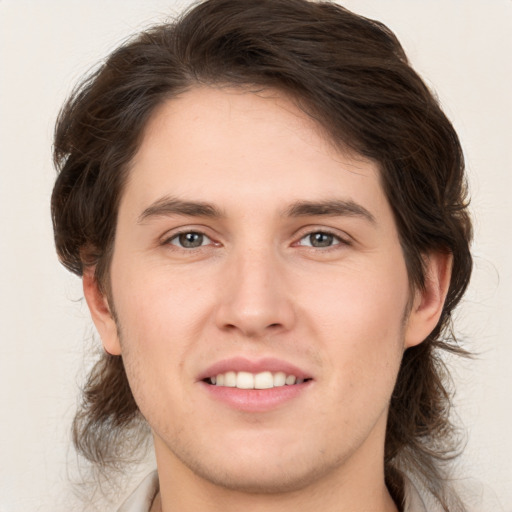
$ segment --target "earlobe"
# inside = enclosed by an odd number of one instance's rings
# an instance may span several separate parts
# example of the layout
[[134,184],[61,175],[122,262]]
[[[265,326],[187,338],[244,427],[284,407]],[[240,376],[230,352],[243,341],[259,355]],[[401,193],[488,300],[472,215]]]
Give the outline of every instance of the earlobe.
[[425,285],[423,289],[416,289],[413,304],[407,322],[405,336],[405,349],[419,344],[426,339],[436,326],[440,318],[451,280],[452,254],[437,252],[425,255]]
[[100,290],[98,282],[95,276],[95,267],[87,267],[84,272],[82,280],[83,284],[84,295],[93,321],[102,341],[103,346],[106,352],[113,355],[121,355],[121,350],[116,323],[107,299],[104,293]]

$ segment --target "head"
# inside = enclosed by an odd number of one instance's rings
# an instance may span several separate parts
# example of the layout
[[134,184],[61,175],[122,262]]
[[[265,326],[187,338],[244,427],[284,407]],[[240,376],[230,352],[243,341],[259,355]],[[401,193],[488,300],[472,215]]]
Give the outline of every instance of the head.
[[[219,116],[233,108],[234,119],[249,118],[256,136],[265,137],[257,119],[275,119],[276,138],[290,127],[304,139],[317,141],[314,150],[340,164],[351,181],[344,184],[363,191],[358,175],[373,178],[375,195],[367,197],[368,204],[379,203],[392,221],[386,225],[395,232],[407,290],[399,305],[400,328],[397,335],[404,350],[399,350],[389,395],[384,450],[386,480],[391,491],[399,493],[401,468],[412,467],[432,482],[433,491],[439,493],[441,475],[436,464],[452,452],[448,416],[449,396],[445,386],[440,350],[460,351],[451,334],[451,314],[468,285],[471,269],[470,244],[471,226],[468,216],[462,154],[457,135],[430,91],[412,69],[396,37],[383,25],[356,15],[336,5],[295,0],[263,0],[249,4],[234,0],[212,0],[198,5],[175,22],[149,29],[115,51],[104,64],[74,92],[59,116],[55,138],[55,162],[60,171],[51,200],[57,250],[64,265],[84,279],[84,283],[105,299],[106,311],[112,318],[120,346],[111,345],[93,370],[86,388],[84,406],[75,419],[75,442],[86,456],[101,464],[112,459],[112,440],[141,420],[139,408],[143,395],[136,402],[126,374],[127,354],[121,349],[126,332],[119,281],[116,260],[123,234],[129,231],[120,215],[129,211],[126,201],[141,178],[155,134],[166,133],[183,143],[176,119],[191,132],[207,128],[203,125],[193,127],[187,113],[209,120],[213,106]],[[441,308],[427,332],[407,338],[407,323],[428,287],[437,267],[444,267]],[[287,187],[296,181],[282,169],[282,180]],[[234,140],[251,146],[251,141],[232,131]],[[273,179],[263,169],[257,182]],[[170,179],[166,195],[173,195],[175,183]],[[218,156],[225,159],[228,146]],[[271,324],[287,324],[278,319]]]

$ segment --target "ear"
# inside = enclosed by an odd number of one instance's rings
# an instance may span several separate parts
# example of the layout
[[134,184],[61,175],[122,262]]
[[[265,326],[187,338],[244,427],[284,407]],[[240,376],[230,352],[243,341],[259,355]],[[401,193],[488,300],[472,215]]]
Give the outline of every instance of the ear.
[[84,295],[93,321],[102,341],[103,346],[106,352],[113,355],[121,355],[121,348],[116,323],[111,311],[107,298],[101,291],[97,280],[95,276],[95,267],[87,267],[84,272],[82,280],[83,284]]
[[452,262],[452,254],[436,252],[424,255],[425,269],[425,284],[424,289],[417,289],[414,294],[412,307],[407,320],[405,335],[405,349],[419,344],[424,341],[437,325],[442,312],[446,296],[450,285]]

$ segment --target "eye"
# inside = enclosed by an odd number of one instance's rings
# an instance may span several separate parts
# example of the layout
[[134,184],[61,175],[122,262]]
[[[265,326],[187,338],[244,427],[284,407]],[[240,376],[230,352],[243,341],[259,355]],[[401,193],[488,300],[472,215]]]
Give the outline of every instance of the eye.
[[211,244],[212,240],[207,236],[202,233],[198,232],[191,231],[187,232],[180,233],[176,235],[169,239],[167,243],[183,248],[188,249],[192,249]]
[[312,232],[301,238],[298,245],[317,248],[324,248],[331,247],[345,242],[335,235],[328,232],[317,231],[319,232]]

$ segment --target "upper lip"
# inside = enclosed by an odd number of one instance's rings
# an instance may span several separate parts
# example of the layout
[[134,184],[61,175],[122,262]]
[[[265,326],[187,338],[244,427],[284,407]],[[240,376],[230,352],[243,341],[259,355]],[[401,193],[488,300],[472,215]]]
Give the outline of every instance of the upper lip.
[[286,361],[275,358],[248,359],[244,357],[233,357],[221,360],[211,365],[198,375],[198,380],[201,381],[217,375],[232,371],[236,372],[243,371],[256,374],[265,371],[269,371],[273,373],[282,372],[288,375],[293,375],[299,379],[310,379],[313,377],[305,371],[294,365]]

